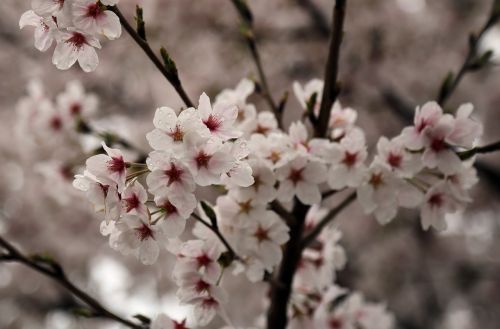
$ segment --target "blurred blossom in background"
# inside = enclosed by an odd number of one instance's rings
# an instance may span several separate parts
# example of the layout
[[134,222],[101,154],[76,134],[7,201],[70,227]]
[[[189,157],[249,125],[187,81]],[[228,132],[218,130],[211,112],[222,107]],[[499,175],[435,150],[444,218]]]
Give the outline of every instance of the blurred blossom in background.
[[[155,266],[146,266],[109,248],[107,239],[99,234],[99,221],[86,200],[67,183],[58,168],[36,142],[26,140],[15,131],[20,127],[19,101],[27,95],[31,81],[37,80],[51,100],[64,91],[68,82],[79,79],[86,91],[98,98],[93,124],[101,129],[109,129],[145,150],[150,150],[144,135],[152,130],[154,110],[162,105],[177,109],[183,105],[173,89],[126,34],[116,41],[103,43],[98,70],[88,75],[76,67],[62,72],[51,65],[51,52],[41,53],[33,48],[32,31],[19,30],[19,18],[28,6],[27,1],[3,0],[0,4],[0,190],[0,234],[6,233],[27,252],[46,252],[62,262],[71,280],[120,314],[140,313],[151,317],[162,311],[174,319],[182,320],[190,311],[178,304],[170,276],[174,257],[163,250]],[[500,154],[492,154],[480,158],[480,181],[473,190],[473,202],[466,211],[447,218],[449,227],[444,233],[422,232],[415,227],[417,213],[405,210],[399,214],[400,219],[382,227],[356,207],[349,208],[337,222],[343,233],[342,244],[349,260],[345,269],[337,273],[339,284],[360,291],[370,300],[385,301],[397,318],[397,328],[495,329],[500,321]],[[448,72],[460,66],[467,51],[467,36],[481,27],[489,12],[491,0],[350,0],[348,6],[340,70],[344,86],[340,99],[343,105],[357,109],[359,126],[365,127],[369,148],[374,150],[377,135],[396,135],[408,122],[387,103],[387,94],[397,95],[413,107],[436,97],[440,84]],[[238,31],[239,17],[228,0],[192,1],[122,0],[121,7],[127,17],[132,17],[136,3],[143,7],[148,30],[148,40],[156,48],[165,45],[175,60],[185,88],[192,96],[204,91],[212,98],[224,88],[234,88],[243,77],[256,77],[254,66]],[[293,94],[292,81],[304,83],[314,78],[322,79],[327,50],[332,0],[310,0],[319,13],[319,19],[300,0],[250,1],[255,19],[255,32],[271,89],[277,99],[285,90]],[[67,311],[77,305],[72,297],[47,279],[21,266],[0,264],[0,328],[17,329],[40,328],[120,328],[115,324],[95,319],[79,319]],[[494,62],[486,69],[467,75],[448,104],[452,109],[465,102],[474,103],[476,117],[485,125],[482,144],[499,139],[500,73],[496,66],[500,61],[500,26],[487,32],[480,46],[483,51],[492,50]],[[260,299],[248,297],[266,292],[265,283],[241,285],[241,278],[230,278],[225,284],[232,288],[232,299],[249,301],[228,310],[234,318],[249,326],[261,310]],[[302,111],[296,99],[290,96],[284,120],[286,124],[298,119]],[[95,148],[99,141],[90,138],[84,142],[88,150]],[[258,110],[266,106],[260,97],[251,96]],[[208,328],[221,328],[222,321],[213,322]],[[206,191],[205,198],[213,202],[215,197]],[[50,197],[56,189],[63,198]],[[69,157],[71,150],[59,150]]]

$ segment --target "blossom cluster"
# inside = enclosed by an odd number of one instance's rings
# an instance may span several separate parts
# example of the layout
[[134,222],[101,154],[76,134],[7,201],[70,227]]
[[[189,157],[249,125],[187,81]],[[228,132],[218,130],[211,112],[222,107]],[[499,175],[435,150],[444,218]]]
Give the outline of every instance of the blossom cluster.
[[[470,117],[474,107],[470,104],[465,104],[459,107],[455,115],[443,112],[442,108],[435,102],[429,102],[416,109],[413,125],[402,130],[401,134],[392,138],[380,137],[376,145],[377,152],[368,166],[367,162],[368,156],[365,136],[362,130],[354,125],[357,114],[350,108],[343,109],[338,102],[332,107],[329,125],[331,142],[322,145],[322,150],[309,146],[309,153],[324,154],[323,158],[329,166],[327,177],[328,185],[334,190],[349,188],[356,189],[357,199],[367,214],[373,214],[381,224],[386,224],[396,217],[399,207],[420,209],[422,226],[425,230],[432,226],[438,230],[446,229],[445,216],[463,209],[470,200],[468,192],[477,181],[477,175],[473,165],[473,160],[462,161],[459,153],[474,147],[482,133],[482,125]],[[318,109],[322,91],[322,81],[314,80],[303,87],[295,83],[294,89],[297,96],[302,98],[301,103],[309,110],[307,103],[314,110]],[[309,104],[312,99],[317,99],[316,104]]]
[[19,24],[21,29],[27,26],[34,26],[34,44],[38,50],[44,52],[51,48],[52,44],[56,43],[52,59],[52,63],[59,69],[69,69],[74,63],[78,62],[83,71],[90,72],[95,70],[99,62],[96,50],[101,48],[99,37],[104,36],[110,40],[117,39],[121,34],[121,26],[118,16],[107,7],[116,5],[119,0],[31,0],[31,10],[26,11],[21,17]]
[[[366,213],[372,213],[383,225],[395,218],[399,207],[420,208],[423,228],[445,229],[445,215],[462,209],[470,199],[468,192],[477,180],[472,160],[462,161],[459,152],[472,148],[481,134],[482,126],[471,118],[471,104],[462,105],[454,115],[445,112],[433,101],[416,110],[414,125],[404,128],[400,135],[390,139],[381,136],[376,145],[376,152],[370,163],[364,131],[356,125],[357,112],[338,103],[332,105],[328,138],[314,138],[305,121],[292,122],[286,132],[281,129],[273,112],[258,111],[247,99],[256,88],[251,80],[243,79],[235,88],[222,91],[212,103],[206,94],[201,94],[197,107],[178,110],[166,107],[157,108],[153,121],[154,128],[145,136],[153,150],[139,162],[125,149],[115,148],[103,142],[86,161],[82,173],[75,176],[73,186],[84,192],[96,211],[105,214],[100,233],[108,236],[111,247],[125,254],[135,255],[143,264],[154,264],[163,248],[173,253],[177,259],[172,278],[179,288],[177,294],[182,303],[192,305],[196,325],[207,325],[217,313],[231,323],[223,309],[227,298],[220,285],[224,268],[229,266],[233,275],[242,273],[252,282],[266,280],[281,262],[283,245],[289,240],[287,220],[274,211],[277,204],[287,211],[294,199],[310,207],[305,219],[305,235],[309,234],[329,213],[322,203],[331,193],[349,190],[356,192],[358,201]],[[292,326],[325,327],[317,321],[363,321],[373,318],[380,324],[368,328],[391,328],[392,320],[383,307],[366,304],[359,295],[353,294],[327,314],[323,314],[335,297],[330,297],[336,271],[342,269],[346,261],[345,250],[338,244],[342,235],[337,227],[327,226],[303,252],[294,279],[289,311]],[[33,139],[65,144],[71,135],[78,142],[78,128],[95,114],[97,103],[95,96],[86,94],[79,83],[71,82],[53,104],[36,83],[31,86],[29,95],[19,103],[19,132]],[[305,111],[317,111],[322,89],[322,81],[314,80],[304,86],[294,85],[296,96]],[[197,191],[206,186],[217,187],[221,192],[212,206],[207,200],[200,203]],[[346,295],[344,290],[336,287],[337,294]],[[186,226],[192,217],[194,225]]]

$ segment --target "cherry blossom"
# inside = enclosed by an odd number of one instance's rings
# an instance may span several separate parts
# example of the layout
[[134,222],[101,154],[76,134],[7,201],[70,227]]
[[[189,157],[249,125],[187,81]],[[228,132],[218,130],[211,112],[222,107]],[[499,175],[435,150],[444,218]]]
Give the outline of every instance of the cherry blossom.
[[222,251],[219,244],[209,240],[205,241],[199,240],[190,240],[181,244],[178,249],[177,254],[178,260],[174,269],[173,274],[174,278],[179,279],[187,273],[196,272],[202,273],[205,279],[211,282],[216,282],[221,272],[221,268],[217,261],[220,256]]
[[190,108],[183,111],[177,116],[175,111],[173,109],[166,107],[161,107],[156,110],[153,122],[155,127],[153,131],[149,132],[146,136],[151,147],[156,150],[173,151],[174,153],[183,152],[185,147],[185,140],[188,135],[197,134],[203,137],[208,137],[210,133],[208,129],[197,115],[194,109]]
[[162,230],[167,238],[174,238],[183,233],[186,224],[186,220],[189,218],[196,206],[197,202],[193,194],[170,193],[158,194],[155,198],[155,203],[161,209],[160,216],[158,219],[158,225]]
[[313,113],[318,116],[319,112],[319,108],[321,101],[323,92],[324,82],[318,79],[314,79],[305,84],[303,88],[298,82],[293,82],[293,90],[295,95],[301,106],[305,110],[307,110],[307,103],[312,99],[310,98],[316,93],[316,101],[313,105]]
[[238,108],[233,105],[217,104],[212,108],[209,97],[204,92],[199,99],[198,112],[203,123],[208,129],[212,135],[221,139],[224,140],[240,137],[241,133],[234,128],[234,123],[238,115]]
[[346,186],[353,187],[357,187],[364,177],[366,169],[364,162],[367,156],[364,134],[359,130],[354,130],[341,140],[340,144],[333,144],[329,155],[332,164],[328,173],[328,182],[331,188],[337,190]]
[[422,169],[422,164],[420,158],[417,154],[412,153],[407,150],[401,137],[397,137],[389,140],[385,137],[381,137],[377,144],[377,149],[378,153],[376,157],[377,161],[384,163],[402,177],[412,177]]
[[123,209],[121,213],[128,214],[133,214],[143,218],[146,218],[148,215],[148,210],[145,204],[148,199],[148,195],[145,189],[139,182],[135,181],[134,183],[126,186],[121,194],[121,200]]
[[424,131],[427,127],[432,126],[438,122],[442,116],[443,112],[440,106],[435,102],[428,102],[421,107],[417,107],[415,114],[414,121],[414,126],[406,127],[402,132],[406,147],[412,150],[418,150],[422,148],[424,143],[423,144]]
[[248,187],[254,183],[254,179],[252,175],[252,169],[247,160],[246,160],[248,156],[250,151],[245,140],[239,139],[233,142],[229,142],[224,144],[224,148],[227,149],[227,153],[233,157],[232,166],[226,173],[222,173],[221,180],[222,183],[228,186],[235,186]]
[[68,32],[61,32],[56,36],[57,44],[52,58],[52,62],[58,69],[65,70],[70,68],[76,62],[78,62],[83,71],[90,72],[95,70],[99,62],[95,48],[100,49],[101,47],[99,40],[93,36],[82,31],[68,29]]
[[189,329],[186,325],[186,320],[180,321],[180,322],[173,320],[166,315],[164,314],[160,314],[152,321],[151,325],[151,329]]
[[109,148],[103,141],[102,146],[107,154],[98,154],[87,159],[86,164],[88,172],[95,176],[101,183],[108,185],[117,185],[119,191],[122,191],[125,186],[126,176],[126,163],[124,159],[123,153],[118,149]]
[[234,158],[222,148],[223,144],[219,139],[213,137],[209,138],[205,138],[195,135],[187,135],[187,149],[184,155],[183,160],[191,171],[197,184],[203,186],[207,186],[213,184],[218,184],[222,181],[220,176],[230,171],[234,166]]
[[250,124],[256,117],[257,113],[254,105],[246,102],[247,97],[253,93],[255,88],[254,82],[246,78],[241,80],[238,84],[235,89],[225,89],[218,94],[215,102],[214,107],[227,106],[236,106],[238,111],[237,118],[235,124],[241,127],[242,126]]
[[449,213],[453,213],[457,211],[461,208],[458,202],[451,193],[450,189],[448,188],[446,184],[441,182],[437,184],[428,190],[425,196],[423,204],[421,208],[421,220],[422,228],[425,230],[432,226],[438,230],[444,230],[447,226],[445,219],[445,215]]
[[321,200],[321,194],[318,185],[326,180],[326,167],[321,163],[319,161],[309,160],[306,157],[298,155],[288,163],[277,169],[276,173],[280,183],[278,190],[278,199],[285,201],[290,201],[295,195],[302,203],[310,205],[319,203]]
[[150,153],[147,162],[151,172],[147,177],[147,182],[150,192],[154,194],[161,194],[170,191],[172,191],[178,194],[187,194],[192,193],[195,189],[194,179],[188,167],[181,161],[168,153],[160,151],[155,151]]
[[159,255],[160,247],[163,243],[162,238],[162,231],[154,225],[151,225],[139,216],[126,214],[120,218],[120,220],[116,222],[115,226],[118,232],[116,243],[113,247],[124,254],[134,254],[144,265],[150,265],[155,263]]
[[37,15],[33,10],[29,10],[22,15],[20,19],[19,24],[20,28],[22,29],[27,26],[31,26],[35,27],[34,42],[35,48],[43,52],[49,49],[53,43],[55,39],[56,35],[56,24],[52,18],[45,18]]
[[119,38],[121,34],[121,25],[118,17],[114,12],[107,10],[97,0],[73,0],[72,9],[74,26],[79,29],[91,34],[100,34],[104,35],[111,40]]
[[254,256],[260,260],[264,265],[266,269],[271,271],[273,266],[277,265],[280,261],[282,256],[281,246],[288,241],[289,237],[288,233],[289,229],[288,227],[274,212],[266,211],[252,221],[247,231],[246,243],[254,252]]
[[75,118],[75,117],[90,118],[97,112],[98,100],[95,94],[86,94],[81,82],[75,80],[67,83],[65,91],[57,96],[57,106],[64,116]]
[[268,203],[276,198],[276,192],[275,185],[276,179],[274,174],[272,170],[260,159],[255,158],[248,161],[252,171],[253,180],[253,184],[241,190],[248,194],[250,193],[252,198],[259,203]]

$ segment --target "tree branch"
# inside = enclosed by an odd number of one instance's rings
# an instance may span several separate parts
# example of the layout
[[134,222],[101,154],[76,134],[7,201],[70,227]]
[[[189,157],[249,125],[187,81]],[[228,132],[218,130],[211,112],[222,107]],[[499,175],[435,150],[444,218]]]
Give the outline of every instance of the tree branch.
[[216,235],[226,248],[231,256],[232,260],[238,260],[242,261],[243,260],[234,250],[229,243],[222,234],[218,228],[212,225],[204,220],[199,216],[193,212],[192,217],[194,218],[199,222],[208,228]]
[[478,147],[475,147],[471,149],[466,151],[460,152],[458,154],[461,160],[466,160],[472,157],[477,154],[482,154],[494,152],[500,150],[500,141],[498,141],[493,143]]
[[292,290],[293,279],[299,262],[301,258],[301,252],[300,243],[304,228],[305,219],[309,206],[302,204],[299,200],[295,199],[293,214],[295,221],[289,225],[290,229],[290,238],[283,251],[283,257],[276,280],[277,283],[271,287],[270,298],[271,302],[268,310],[267,319],[267,329],[285,329],[287,325],[287,311],[288,303]]
[[276,200],[270,203],[270,209],[272,210],[285,220],[286,223],[289,224],[295,222],[295,218],[292,213],[291,213],[286,209],[283,206],[279,201]]
[[436,101],[443,107],[447,101],[455,90],[465,75],[468,72],[482,68],[488,61],[492,54],[491,52],[487,52],[478,58],[478,47],[482,37],[493,25],[495,25],[500,17],[500,5],[498,0],[493,0],[491,12],[487,20],[477,35],[471,34],[469,40],[469,49],[463,63],[455,77],[451,71],[445,79],[441,87]]
[[267,78],[265,74],[255,40],[255,37],[253,27],[253,19],[252,14],[245,0],[231,0],[240,17],[242,22],[241,31],[249,48],[257,69],[262,90],[263,96],[271,109],[274,113],[280,126],[282,125],[282,113],[273,98],[268,85]]
[[313,23],[315,28],[319,33],[323,37],[328,37],[330,33],[330,27],[328,21],[323,12],[313,1],[309,0],[296,0],[297,4],[305,10],[311,18],[311,22]]
[[311,232],[304,237],[301,242],[301,251],[305,248],[315,240],[326,226],[331,223],[332,220],[343,210],[352,202],[356,199],[356,194],[357,193],[353,192],[335,208],[331,209],[329,213],[313,228]]
[[111,6],[107,8],[114,12],[118,16],[123,27],[138,45],[142,48],[145,53],[162,74],[170,83],[174,88],[187,107],[195,107],[185,91],[179,78],[174,64],[174,69],[170,68],[163,64],[157,55],[153,51],[146,40],[141,37],[137,32],[130,24],[120,11],[117,6]]
[[340,87],[337,81],[338,71],[338,65],[340,54],[340,48],[343,37],[343,27],[346,9],[346,4],[347,0],[337,0],[333,12],[333,33],[331,38],[328,58],[326,66],[324,88],[315,133],[317,137],[322,137],[326,136],[331,109],[340,91]]
[[88,306],[93,311],[92,316],[104,318],[118,322],[130,328],[137,329],[143,329],[146,327],[132,322],[115,314],[107,309],[95,299],[69,281],[62,267],[54,261],[40,256],[29,257],[23,254],[17,249],[2,237],[0,235],[0,246],[7,251],[7,254],[3,254],[0,258],[0,262],[16,262],[24,265],[50,278],[59,284]]

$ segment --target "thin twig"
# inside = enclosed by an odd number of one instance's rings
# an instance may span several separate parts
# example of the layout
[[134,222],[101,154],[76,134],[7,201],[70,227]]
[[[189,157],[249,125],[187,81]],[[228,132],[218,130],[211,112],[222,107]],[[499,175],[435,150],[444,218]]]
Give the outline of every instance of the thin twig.
[[263,96],[274,114],[275,114],[278,122],[281,127],[282,117],[282,113],[273,98],[269,88],[266,75],[264,71],[260,56],[255,39],[255,36],[253,28],[253,21],[251,12],[248,6],[244,0],[231,0],[231,1],[238,13],[242,22],[241,31],[246,41],[257,69],[258,73]]
[[466,160],[472,157],[477,154],[482,154],[494,152],[500,150],[500,141],[498,141],[493,143],[482,146],[472,148],[472,149],[458,153],[460,159],[465,160]]
[[328,37],[330,33],[330,28],[327,17],[324,15],[322,10],[316,5],[314,1],[308,0],[296,0],[297,4],[303,8],[307,12],[311,19],[311,21],[316,29],[322,37]]
[[338,71],[338,65],[340,54],[340,48],[343,37],[343,28],[346,9],[346,4],[347,0],[337,0],[333,12],[333,32],[330,44],[328,59],[326,64],[324,88],[320,107],[320,111],[317,122],[315,133],[317,137],[324,137],[327,132],[331,109],[340,91],[340,87],[337,81]]
[[144,326],[137,324],[119,316],[107,309],[98,301],[70,282],[61,266],[52,260],[49,261],[43,260],[39,257],[29,257],[23,254],[16,248],[3,238],[0,235],[0,246],[7,251],[7,254],[2,255],[0,258],[0,262],[16,262],[24,265],[50,278],[66,289],[83,302],[92,310],[92,316],[106,318],[120,323],[130,328],[137,329],[144,329]]
[[119,18],[121,23],[124,28],[137,44],[142,48],[145,53],[162,74],[170,83],[174,88],[187,107],[195,107],[185,91],[179,78],[177,75],[172,75],[166,68],[163,64],[158,56],[154,52],[151,48],[148,42],[140,36],[123,15],[117,6],[107,7],[116,14]]
[[484,35],[492,26],[496,24],[500,16],[498,0],[493,0],[492,10],[487,20],[477,35],[471,35],[469,39],[469,45],[468,52],[461,67],[455,77],[449,75],[452,79],[448,84],[446,79],[438,95],[437,102],[443,107],[463,78],[466,73],[481,67],[475,67],[474,62],[478,60],[478,50],[480,41]]
[[327,225],[330,224],[333,219],[352,202],[356,199],[356,193],[352,193],[336,207],[330,210],[330,211],[303,239],[301,243],[301,248],[302,250],[312,243]]
[[226,248],[230,254],[232,258],[232,259],[239,260],[241,261],[242,259],[234,250],[229,243],[225,238],[217,227],[215,227],[201,218],[200,216],[193,212],[192,217],[194,218],[199,222],[208,228],[216,235]]

